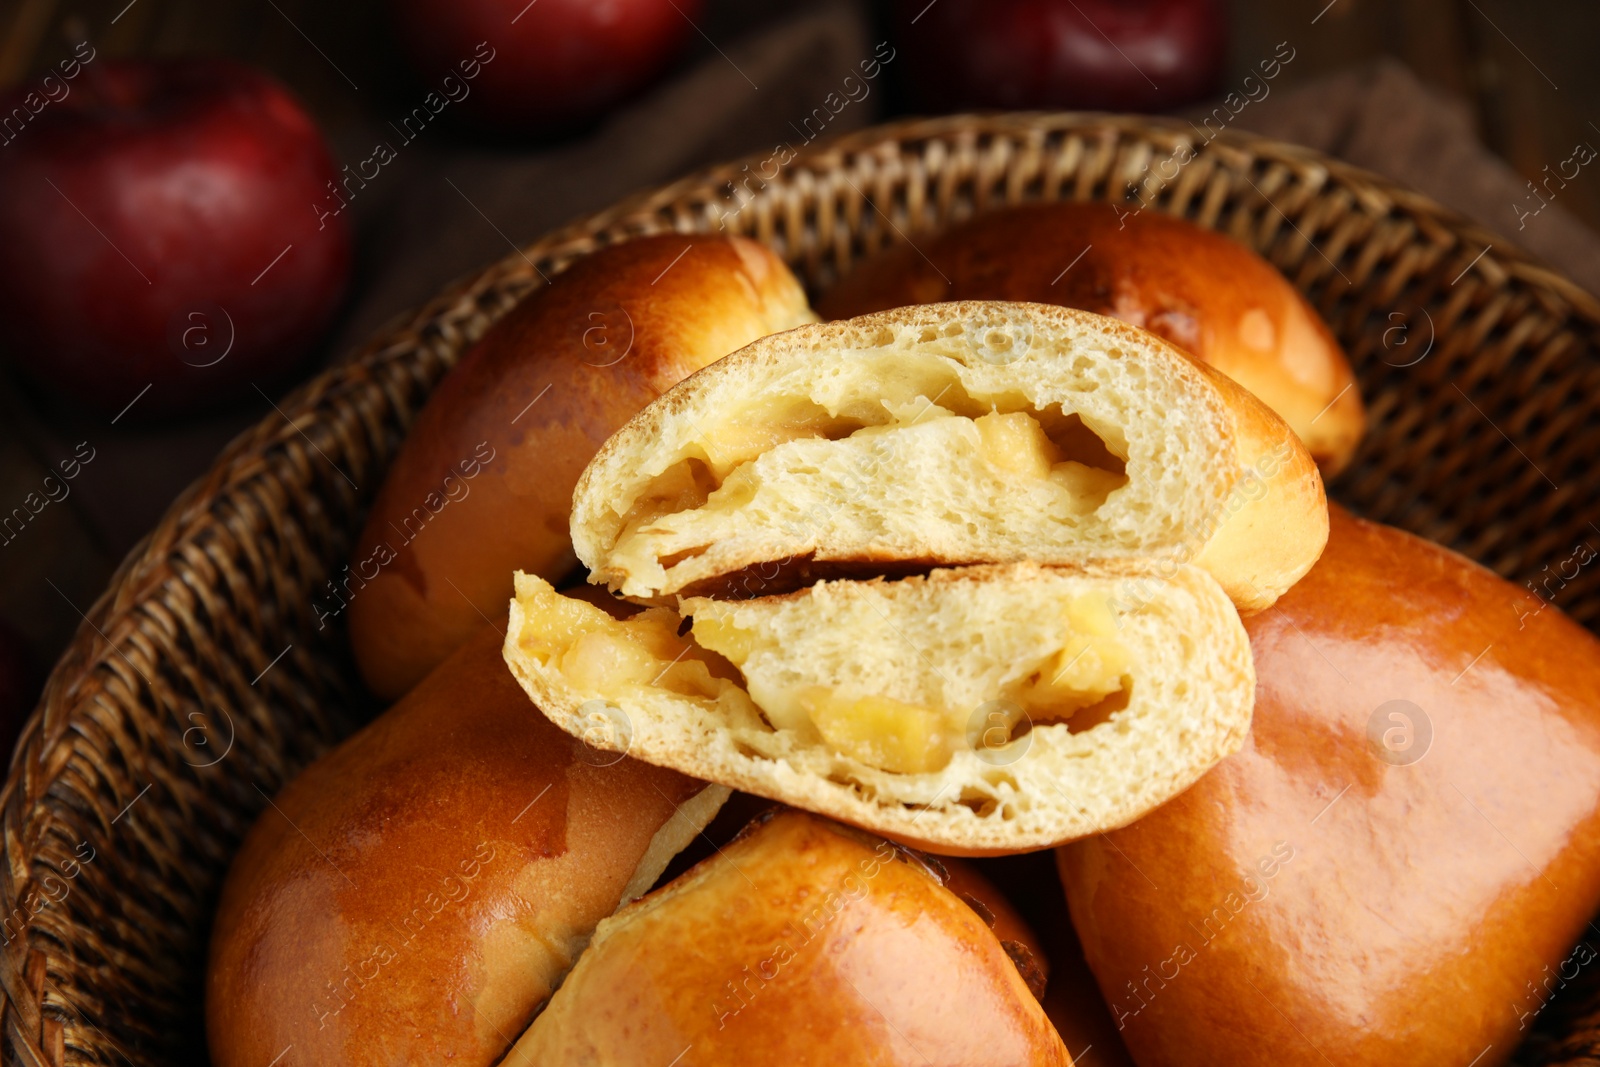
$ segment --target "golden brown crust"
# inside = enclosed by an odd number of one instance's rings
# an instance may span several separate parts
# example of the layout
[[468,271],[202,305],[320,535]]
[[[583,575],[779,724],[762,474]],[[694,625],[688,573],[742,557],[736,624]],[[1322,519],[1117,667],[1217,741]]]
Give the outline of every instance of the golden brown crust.
[[[1285,423],[1240,385],[1212,367],[1200,365],[1228,401],[1241,475],[1224,502],[1218,530],[1194,559],[1195,564],[1217,575],[1242,614],[1264,610],[1311,569],[1328,536],[1328,506],[1324,484],[1316,463]],[[1305,551],[1307,545],[1317,545],[1315,554]]]
[[670,234],[638,239],[588,255],[501,319],[438,385],[400,449],[371,511],[346,576],[332,584],[318,612],[335,616],[348,604],[351,637],[363,677],[375,693],[390,700],[404,693],[506,603],[511,574],[518,567],[556,581],[574,565],[567,529],[573,486],[597,447],[640,408],[691,372],[763,335],[811,320],[803,292],[785,265],[765,247],[744,239]]
[[894,846],[793,811],[776,813],[711,859],[604,923],[576,969],[504,1064],[582,1063],[660,1067],[693,1050],[682,1062],[743,1067],[805,1063],[903,1065],[1069,1065],[1070,1059],[999,941],[976,912],[941,885],[936,875]]
[[1286,419],[1329,475],[1344,467],[1360,441],[1365,417],[1350,365],[1324,323],[1300,295],[1268,262],[1225,236],[1155,211],[1131,213],[1106,203],[1049,203],[1013,207],[987,213],[910,247],[902,246],[869,260],[823,296],[818,305],[825,318],[847,318],[909,304],[978,299],[1053,303],[1113,316],[1162,336],[1237,380]]
[[1340,1065],[1501,1063],[1509,1056],[1545,1000],[1596,954],[1589,921],[1600,895],[1600,643],[1557,611],[1452,552],[1337,511],[1324,559],[1272,609],[1249,620],[1259,680],[1254,726],[1246,746],[1185,793],[1133,826],[1063,848],[1058,855],[1075,925],[1127,1043],[1143,1067],[1196,1063]]
[[295,1062],[364,1065],[447,1062],[470,1067],[498,1060],[544,1000],[596,923],[614,910],[656,837],[682,804],[693,810],[705,786],[676,773],[585,749],[552,726],[532,707],[500,661],[499,634],[487,627],[402,702],[310,768],[274,799],[246,838],[227,879],[212,935],[206,1010],[212,1062],[221,1067],[263,1067],[293,1044]]

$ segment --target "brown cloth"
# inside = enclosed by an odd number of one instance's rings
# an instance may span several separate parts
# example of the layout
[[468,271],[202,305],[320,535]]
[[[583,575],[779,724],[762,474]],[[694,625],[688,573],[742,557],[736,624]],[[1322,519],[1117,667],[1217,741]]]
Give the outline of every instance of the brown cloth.
[[[360,250],[356,291],[329,353],[341,357],[398,313],[419,304],[456,278],[569,221],[703,165],[797,139],[795,124],[811,114],[877,44],[859,7],[841,4],[818,9],[735,41],[620,111],[585,138],[556,146],[521,150],[485,149],[445,135],[405,145],[379,185],[353,202]],[[116,563],[236,432],[273,411],[261,398],[192,423],[162,427],[112,426],[66,407],[46,409],[0,382],[0,512],[37,490],[45,473],[85,441],[96,451],[64,502],[52,503],[20,536],[0,547],[0,615],[27,635],[40,662],[49,663],[65,643]],[[1547,207],[1519,233],[1516,206],[1527,202],[1526,183],[1475,139],[1469,106],[1424,87],[1406,68],[1387,61],[1266,97],[1238,118],[1239,127],[1317,148],[1417,188],[1511,238],[1591,290],[1600,292],[1600,242],[1558,205]],[[828,136],[866,125],[882,116],[887,77],[866,97],[845,107],[825,132]],[[340,158],[360,158],[388,134],[377,124],[336,137]]]

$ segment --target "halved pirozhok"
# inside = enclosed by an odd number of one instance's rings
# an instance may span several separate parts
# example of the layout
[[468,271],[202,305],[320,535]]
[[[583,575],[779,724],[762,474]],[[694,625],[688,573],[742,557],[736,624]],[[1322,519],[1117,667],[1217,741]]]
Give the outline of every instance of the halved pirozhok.
[[995,854],[1043,848],[1129,823],[1179,792],[1243,743],[1253,707],[1254,671],[1248,640],[1233,604],[1210,574],[1186,564],[1134,593],[1127,575],[1018,564],[949,569],[895,581],[825,581],[788,595],[739,601],[686,598],[678,608],[647,607],[621,620],[591,602],[561,595],[539,578],[519,573],[504,652],[512,671],[537,706],[564,730],[594,745],[846,821],[919,847],[952,854]]
[[1030,560],[1046,564],[1106,563],[1161,574],[1189,561],[1212,573],[1242,611],[1265,609],[1313,565],[1327,540],[1326,497],[1316,465],[1286,424],[1245,390],[1152,335],[1101,316],[1045,305],[971,302],[921,306],[800,328],[763,338],[691,376],[642,411],[602,447],[576,486],[571,524],[572,541],[593,580],[633,598],[658,600],[675,593],[773,592],[819,577],[916,572],[930,567]]

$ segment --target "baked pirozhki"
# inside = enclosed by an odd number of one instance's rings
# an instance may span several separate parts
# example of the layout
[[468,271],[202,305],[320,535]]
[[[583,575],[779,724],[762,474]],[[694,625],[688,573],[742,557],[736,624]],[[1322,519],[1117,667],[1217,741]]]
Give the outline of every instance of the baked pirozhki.
[[709,1067],[789,1067],[796,1064],[871,1064],[883,1067],[1068,1067],[1072,1062],[1007,949],[980,914],[941,883],[942,870],[890,844],[801,813],[779,811],[673,882],[603,921],[576,967],[504,1062],[504,1067],[541,1067],[558,1064],[663,1067],[675,1063]]
[[1504,1064],[1549,1012],[1584,1010],[1583,984],[1596,958],[1593,917],[1600,906],[1600,642],[1551,604],[1439,545],[1335,511],[1326,555],[1275,609],[1247,620],[1260,676],[1255,721],[1246,745],[1181,796],[1129,827],[1057,851],[1073,922],[1125,1043],[1141,1067],[1225,1064],[1241,1067],[1465,1067]]
[[607,437],[649,402],[690,373],[765,334],[814,320],[798,281],[771,249],[748,239],[668,234],[630,240],[586,255],[497,321],[434,389],[397,452],[346,571],[327,583],[314,602],[320,626],[338,620],[346,611],[357,664],[368,687],[385,700],[398,698],[503,606],[510,593],[510,574],[520,567],[558,582],[575,564],[567,530],[573,488],[586,463]]
[[712,818],[728,791],[657,767],[588,748],[563,734],[531,708],[500,658],[500,633],[486,626],[400,703],[310,767],[267,806],[236,856],[225,884],[211,937],[205,1004],[211,1062],[219,1067],[266,1067],[270,1064],[338,1064],[353,1067],[448,1063],[468,1067],[496,1064],[575,961],[598,921],[649,889],[673,857]]
[[1214,579],[1194,566],[1179,566],[1164,580],[1143,580],[1022,563],[948,569],[895,581],[826,581],[783,596],[744,600],[684,599],[677,610],[653,606],[621,621],[587,601],[562,596],[537,577],[518,574],[504,656],[531,699],[561,728],[593,745],[836,818],[932,851],[980,855],[1036,849],[1126,824],[1178,793],[1241,743],[1250,722],[1254,677],[1247,639],[1234,607]]
[[1304,297],[1266,260],[1227,236],[1170,215],[1103,202],[1058,202],[1020,205],[983,213],[932,237],[922,237],[867,259],[821,297],[818,308],[826,318],[845,318],[906,305],[957,300],[1039,301],[1105,314],[1153,332],[1235,379],[1285,418],[1329,475],[1346,466],[1361,439],[1366,418],[1352,368],[1330,331]]
[[574,547],[595,581],[634,599],[727,590],[799,562],[814,577],[1028,560],[1051,565],[1108,561],[1151,574],[1192,561],[1212,573],[1242,610],[1265,609],[1313,564],[1326,538],[1326,498],[1315,463],[1286,424],[1240,386],[1152,335],[1101,316],[1045,305],[970,302],[916,307],[795,329],[759,340],[687,379],[642,411],[604,445],[578,481],[571,520]]

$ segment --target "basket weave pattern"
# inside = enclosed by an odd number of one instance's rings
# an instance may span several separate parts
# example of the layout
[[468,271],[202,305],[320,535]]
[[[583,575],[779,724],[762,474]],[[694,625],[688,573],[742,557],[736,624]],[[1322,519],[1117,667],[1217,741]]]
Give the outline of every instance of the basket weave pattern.
[[[993,206],[1035,199],[1119,199],[1184,145],[1195,153],[1170,182],[1141,185],[1143,208],[1183,215],[1258,249],[1310,297],[1355,361],[1373,425],[1356,463],[1331,489],[1358,512],[1449,544],[1518,582],[1546,579],[1595,528],[1584,510],[1600,496],[1600,302],[1430,200],[1311,152],[1229,131],[1202,145],[1188,126],[1078,114],[927,119],[864,131],[803,156],[761,188],[738,163],[693,176],[552,234],[456,286],[284,400],[277,412],[235,441],[123,564],[53,673],[0,795],[6,864],[1,876],[0,1016],[5,1063],[145,1065],[205,1061],[201,1005],[205,939],[222,876],[240,837],[282,784],[374,710],[356,682],[341,624],[319,628],[312,600],[343,565],[389,459],[434,383],[500,314],[578,256],[638,233],[727,229],[771,243],[816,292],[868,252]],[[1600,998],[1574,990],[1521,1055],[1527,1064],[1600,1063]],[[1600,566],[1547,586],[1559,605],[1592,629],[1600,618]],[[731,213],[730,180],[756,195]]]

